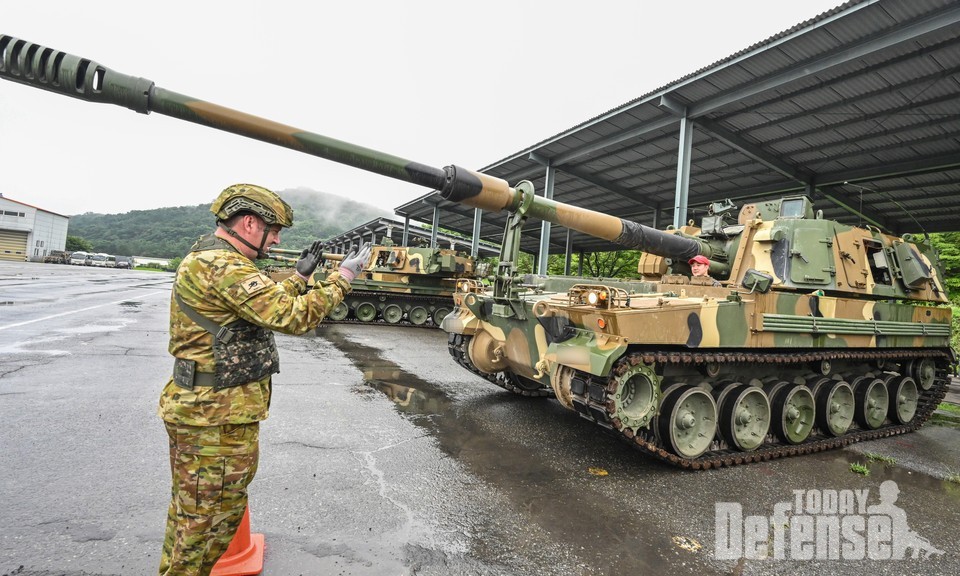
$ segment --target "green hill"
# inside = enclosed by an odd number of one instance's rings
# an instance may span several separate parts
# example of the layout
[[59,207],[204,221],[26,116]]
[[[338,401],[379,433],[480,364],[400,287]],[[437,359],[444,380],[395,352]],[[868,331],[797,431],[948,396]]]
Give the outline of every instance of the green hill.
[[[133,255],[171,258],[183,256],[199,236],[214,231],[215,221],[210,211],[210,204],[131,211],[121,214],[88,213],[71,216],[67,234],[80,237],[90,242],[96,252],[128,256]],[[326,193],[303,188],[277,191],[294,209],[294,226],[284,231],[281,238],[283,247],[297,249],[305,247],[317,239],[328,238],[375,218],[391,215],[389,211]]]

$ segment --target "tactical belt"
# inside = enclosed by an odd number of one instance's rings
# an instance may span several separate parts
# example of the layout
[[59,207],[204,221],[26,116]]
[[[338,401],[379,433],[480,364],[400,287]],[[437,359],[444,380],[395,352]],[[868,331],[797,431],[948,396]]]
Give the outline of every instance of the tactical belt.
[[194,387],[198,386],[202,386],[211,387],[215,386],[216,382],[215,374],[208,372],[204,372],[194,371],[193,385]]

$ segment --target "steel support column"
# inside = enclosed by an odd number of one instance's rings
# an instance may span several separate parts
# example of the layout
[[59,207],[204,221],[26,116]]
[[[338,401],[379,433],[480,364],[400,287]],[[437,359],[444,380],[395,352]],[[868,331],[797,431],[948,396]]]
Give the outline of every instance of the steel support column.
[[690,164],[691,160],[693,132],[693,123],[684,115],[680,120],[680,126],[676,183],[673,224],[677,229],[686,224],[689,187]]
[[437,248],[437,239],[439,224],[439,219],[440,213],[438,204],[436,204],[433,209],[432,228],[431,233],[430,248]]
[[569,276],[570,272],[572,253],[572,230],[568,228],[566,234],[565,254],[564,275]]
[[409,230],[410,218],[407,214],[404,219],[404,223],[401,242],[401,246],[409,246]]
[[475,209],[472,233],[471,255],[475,258],[479,258],[479,248],[480,234],[482,211],[479,209]]
[[[551,229],[551,223],[545,220],[542,222],[537,273],[543,275],[547,275],[547,269],[549,253],[549,244]],[[546,169],[544,195],[545,199],[552,199],[554,194],[554,190],[555,170],[548,160]]]

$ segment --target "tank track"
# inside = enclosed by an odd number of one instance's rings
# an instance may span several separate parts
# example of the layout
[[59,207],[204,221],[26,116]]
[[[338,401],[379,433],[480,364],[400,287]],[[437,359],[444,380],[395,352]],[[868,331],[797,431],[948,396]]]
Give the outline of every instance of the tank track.
[[[574,374],[573,397],[574,408],[580,416],[593,422],[638,449],[673,465],[688,469],[701,470],[759,462],[840,448],[854,443],[913,432],[923,425],[946,395],[950,376],[944,366],[952,360],[940,350],[880,351],[846,351],[787,353],[748,353],[736,352],[707,354],[671,351],[646,351],[629,354],[617,362],[608,378],[598,377],[579,371]],[[728,448],[725,442],[715,439],[708,450],[700,457],[687,459],[672,453],[665,447],[657,436],[655,425],[634,435],[630,429],[620,430],[620,424],[613,415],[613,394],[616,389],[615,377],[628,368],[631,360],[652,363],[694,366],[706,362],[752,364],[778,363],[798,366],[806,363],[840,359],[861,361],[880,360],[903,360],[910,358],[931,358],[939,361],[933,386],[927,391],[920,389],[916,414],[909,424],[898,424],[888,421],[877,430],[860,429],[855,421],[848,432],[839,437],[819,435],[816,427],[807,439],[798,445],[783,443],[770,433],[763,445],[752,451],[746,452]]]
[[[927,391],[920,390],[916,414],[909,424],[888,423],[874,430],[860,429],[855,421],[848,432],[839,437],[823,436],[815,429],[806,440],[799,444],[785,444],[769,434],[766,442],[755,450],[746,452],[728,448],[725,442],[716,440],[707,452],[696,458],[687,459],[674,454],[661,444],[653,428],[635,435],[628,429],[621,432],[619,422],[611,415],[613,403],[612,395],[616,390],[615,377],[627,369],[632,360],[652,363],[694,366],[704,363],[743,364],[779,364],[800,366],[825,360],[894,361],[910,358],[929,358],[951,362],[946,353],[938,350],[912,350],[905,352],[877,350],[859,351],[813,351],[798,353],[773,353],[731,352],[707,354],[664,350],[628,354],[617,363],[609,377],[603,379],[581,371],[575,373],[573,380],[582,382],[582,388],[572,386],[574,409],[579,415],[643,452],[676,466],[687,469],[700,470],[760,462],[840,448],[854,443],[908,433],[920,429],[946,395],[949,379],[947,370],[938,365],[933,386]],[[467,352],[471,336],[450,333],[448,339],[448,351],[457,363],[472,373],[510,392],[528,397],[554,397],[553,389],[544,387],[533,389],[520,386],[516,376],[507,373],[487,374],[476,369],[469,360]]]
[[495,374],[487,374],[480,371],[470,362],[467,352],[471,336],[452,333],[448,334],[448,351],[457,363],[468,371],[504,389],[516,394],[529,397],[554,397],[553,388],[523,386],[518,377],[508,372],[502,372]]
[[[352,298],[374,299],[379,300],[380,296],[385,296],[389,299],[399,302],[414,304],[441,306],[448,309],[453,310],[453,302],[452,297],[438,297],[386,292],[354,290],[344,300],[348,301]],[[423,324],[414,324],[407,319],[406,314],[396,324],[385,321],[379,309],[376,317],[370,321],[363,321],[352,316],[353,312],[352,308],[349,317],[342,320],[334,320],[328,317],[323,320],[323,324],[383,325],[434,329],[440,326],[434,323],[431,314]]]

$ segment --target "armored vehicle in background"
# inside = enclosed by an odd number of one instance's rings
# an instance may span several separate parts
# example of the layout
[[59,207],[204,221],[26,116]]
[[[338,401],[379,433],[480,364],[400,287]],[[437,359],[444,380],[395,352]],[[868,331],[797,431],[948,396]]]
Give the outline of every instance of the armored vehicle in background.
[[69,264],[70,254],[69,252],[57,250],[53,250],[43,258],[43,263]]
[[[467,283],[455,295],[456,308],[442,322],[454,358],[473,372],[520,393],[554,395],[560,403],[645,452],[684,467],[701,469],[808,453],[914,430],[923,424],[943,397],[957,359],[950,347],[951,315],[937,253],[925,238],[907,235],[899,237],[820,218],[807,197],[793,197],[747,204],[735,215],[731,204],[717,204],[700,227],[663,232],[629,221],[536,196],[530,181],[511,185],[500,179],[453,165],[440,169],[287,126],[162,89],[145,79],[122,75],[95,62],[1,35],[2,78],[86,100],[122,105],[142,113],[156,112],[282,146],[436,190],[446,199],[480,209],[511,212],[491,292]],[[646,253],[639,265],[645,280],[623,284],[569,281],[559,292],[523,287],[516,270],[520,230],[526,218],[538,218]],[[687,260],[699,254],[709,259],[711,274],[722,282],[687,279]]]
[[[371,259],[352,283],[352,291],[343,302],[328,315],[328,320],[335,322],[385,323],[429,327],[438,327],[443,319],[453,309],[453,296],[460,281],[477,282],[474,258],[452,249],[404,246],[396,246],[388,236],[379,244],[371,247]],[[273,249],[269,252],[273,257],[294,262],[300,251]],[[336,265],[336,260],[328,259],[328,266],[318,269],[313,280],[323,280]],[[275,280],[288,276],[293,270],[280,269],[269,272]]]
[[[295,264],[303,251],[301,250],[287,249],[272,247],[266,250],[267,259],[273,260],[281,263],[280,265],[272,264],[267,265],[262,269],[274,282],[279,282],[295,273]],[[335,262],[339,262],[344,258],[343,254],[323,252],[321,255],[321,266],[326,265],[328,266]],[[312,285],[314,281],[312,277],[308,282],[308,285]]]

